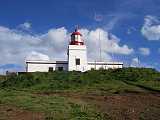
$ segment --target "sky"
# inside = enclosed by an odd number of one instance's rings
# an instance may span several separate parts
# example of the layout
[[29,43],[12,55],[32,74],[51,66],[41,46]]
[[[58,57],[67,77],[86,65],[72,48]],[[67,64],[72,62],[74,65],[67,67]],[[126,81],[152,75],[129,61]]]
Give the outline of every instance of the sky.
[[[154,68],[160,71],[160,63],[159,65],[160,54],[160,0],[81,0],[77,1],[73,0],[0,0],[0,73],[3,73],[7,70],[12,71],[25,71],[25,60],[60,60],[67,59],[67,54],[66,56],[68,42],[69,42],[71,33],[72,33],[77,25],[79,26],[79,30],[82,34],[87,48],[88,58],[90,61],[99,60],[99,48],[101,45],[102,51],[102,55],[103,61],[123,61],[125,66],[148,67]],[[99,34],[100,36],[100,42],[99,42]]]

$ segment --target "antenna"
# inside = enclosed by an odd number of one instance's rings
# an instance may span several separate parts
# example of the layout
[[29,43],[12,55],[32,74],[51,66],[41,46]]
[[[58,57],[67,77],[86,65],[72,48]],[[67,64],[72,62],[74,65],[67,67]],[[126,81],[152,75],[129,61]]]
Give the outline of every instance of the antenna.
[[114,62],[114,47],[113,49],[114,46],[114,39],[112,39],[112,35],[109,31],[108,35],[108,39],[111,40],[111,48],[112,46],[113,50],[111,52],[112,61]]
[[138,55],[137,59],[138,57],[138,66],[136,66],[140,68],[140,60]]
[[102,61],[102,57],[101,53],[102,51],[101,46],[101,42],[100,33],[100,29],[99,31],[99,45],[100,49],[99,47],[100,56],[98,57],[100,57],[100,61]]
[[77,32],[80,27],[78,26],[80,25],[75,25],[75,32]]

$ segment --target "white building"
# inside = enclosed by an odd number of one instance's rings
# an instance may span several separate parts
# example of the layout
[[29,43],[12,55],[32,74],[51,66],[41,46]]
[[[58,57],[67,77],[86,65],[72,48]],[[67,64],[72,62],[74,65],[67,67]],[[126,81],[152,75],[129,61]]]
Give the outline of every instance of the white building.
[[38,60],[34,61],[27,60],[26,63],[26,71],[29,72],[45,72],[58,70],[73,71],[79,71],[84,72],[93,69],[97,70],[102,69],[107,69],[111,68],[112,69],[121,68],[123,67],[123,63],[121,62],[97,62],[99,61],[92,62],[88,62],[87,59],[87,49],[85,44],[81,37],[83,36],[81,34],[76,28],[75,32],[72,33],[71,38],[70,44],[68,46],[68,61],[42,61]]

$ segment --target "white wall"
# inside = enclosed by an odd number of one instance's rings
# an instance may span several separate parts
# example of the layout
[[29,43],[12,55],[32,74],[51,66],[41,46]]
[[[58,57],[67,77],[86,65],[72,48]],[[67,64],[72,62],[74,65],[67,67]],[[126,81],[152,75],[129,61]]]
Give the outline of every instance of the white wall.
[[88,70],[89,70],[93,69],[98,70],[102,68],[105,69],[110,69],[108,68],[112,69],[123,68],[123,63],[119,62],[88,62]]
[[[69,45],[68,50],[68,71],[74,71],[72,70],[79,71],[83,71],[81,72],[87,71],[87,55],[86,46],[84,45]],[[79,58],[80,60],[80,65],[76,65],[76,58]]]
[[[30,72],[48,72],[49,68],[49,67],[53,67],[53,70],[58,70],[58,67],[63,67],[63,70],[68,71],[68,65],[66,61],[64,63],[57,61],[58,62],[42,61],[30,61],[29,63],[29,61],[25,64],[27,64],[27,70],[25,71]],[[108,69],[110,68],[112,69],[123,68],[123,63],[117,62],[88,62],[87,68],[86,66],[84,66],[88,69],[86,70],[85,71],[93,69],[98,70],[102,68],[104,69]],[[75,70],[84,72],[84,70],[82,66],[80,64],[80,66],[78,65],[75,69]],[[72,70],[74,70],[73,68]]]
[[58,67],[63,67],[63,70],[67,71],[68,69],[68,64],[64,63],[63,65],[63,63],[59,63],[46,61],[29,61],[31,62],[27,61],[26,63],[27,67],[26,65],[27,69],[26,67],[27,70],[25,71],[30,72],[48,72],[49,68],[49,67],[53,67],[53,70],[58,70]]

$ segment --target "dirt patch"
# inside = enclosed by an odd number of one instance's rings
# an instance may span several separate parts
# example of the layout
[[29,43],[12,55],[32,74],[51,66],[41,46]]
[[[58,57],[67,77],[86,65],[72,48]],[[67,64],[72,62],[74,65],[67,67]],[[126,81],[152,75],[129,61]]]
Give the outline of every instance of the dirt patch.
[[66,93],[61,92],[59,93],[48,93],[38,94],[41,95],[57,95],[67,97],[74,100],[83,101],[87,103],[87,104],[91,104],[96,106],[98,110],[102,112],[108,116],[113,120],[140,120],[138,119],[145,120],[160,120],[160,93],[127,93],[121,94],[103,95],[97,95],[92,93],[90,94],[71,93],[70,92]]
[[5,105],[0,105],[0,120],[44,120],[44,115],[43,113],[33,112],[25,110],[23,110],[19,108]]
[[[92,99],[92,102],[97,105],[100,110],[106,114],[110,116],[110,118],[114,119],[115,120],[137,120],[141,118],[147,119],[143,116],[142,117],[142,113],[146,113],[146,111],[150,109],[154,106],[155,108],[159,108],[155,113],[151,113],[155,115],[154,116],[152,116],[152,119],[157,120],[159,120],[160,118],[160,96],[158,95],[147,94],[149,95],[143,94],[137,94],[139,95],[133,94],[127,94],[123,95],[117,95],[105,96],[102,98],[101,99],[93,98]],[[89,103],[91,100],[86,99]],[[156,116],[158,116],[159,114],[159,118],[155,117],[153,117]],[[152,112],[151,110],[150,112]]]
[[[52,93],[37,93],[34,95],[47,96],[61,96],[66,97],[70,99],[74,102],[82,101],[88,104],[94,105],[97,109],[99,111],[105,114],[112,120],[160,120],[160,93],[128,93],[120,94],[102,95],[98,95],[93,92],[93,93],[84,94],[80,93],[72,92],[56,92]],[[45,118],[43,113],[33,112],[25,110],[20,109],[20,108],[2,105],[0,105],[0,120],[44,120]]]

